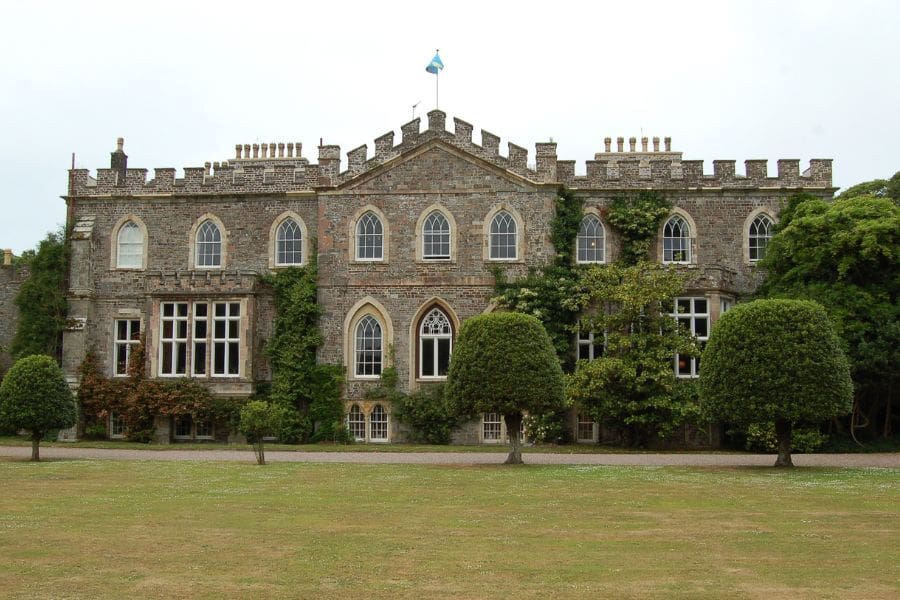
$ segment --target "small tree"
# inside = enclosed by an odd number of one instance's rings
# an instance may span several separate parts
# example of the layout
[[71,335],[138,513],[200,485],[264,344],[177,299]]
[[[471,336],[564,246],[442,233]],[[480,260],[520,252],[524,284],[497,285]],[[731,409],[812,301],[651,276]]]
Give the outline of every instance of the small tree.
[[276,404],[260,400],[255,400],[247,403],[241,410],[239,429],[253,445],[258,465],[265,465],[264,438],[277,435],[282,426],[282,422],[285,416],[286,409]]
[[848,363],[835,330],[822,306],[810,301],[788,300],[759,300],[736,307],[722,316],[712,331],[702,358],[703,366],[700,377],[701,401],[711,417],[742,425],[763,424],[774,420],[778,446],[778,457],[774,466],[791,466],[791,432],[794,423],[819,421],[848,413],[851,409],[853,392]]
[[454,413],[463,417],[485,412],[503,414],[511,444],[506,464],[522,464],[519,434],[524,412],[543,414],[564,407],[564,392],[562,371],[548,334],[537,318],[519,313],[493,313],[470,318],[462,325],[450,363],[446,391],[449,403]]
[[16,429],[25,429],[31,431],[32,447],[32,461],[39,461],[39,442],[48,431],[73,426],[76,420],[76,411],[73,396],[62,371],[53,358],[45,355],[31,355],[17,361],[6,374],[0,386],[0,421]]

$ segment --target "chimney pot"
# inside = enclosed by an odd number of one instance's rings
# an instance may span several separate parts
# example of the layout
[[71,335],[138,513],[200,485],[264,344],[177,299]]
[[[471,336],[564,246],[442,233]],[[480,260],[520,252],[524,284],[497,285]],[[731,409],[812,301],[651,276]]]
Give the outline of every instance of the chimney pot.
[[3,249],[3,266],[11,266],[12,262],[13,254],[11,249]]
[[605,152],[609,153],[610,151],[611,153],[611,146],[612,140],[610,137],[606,137],[605,136],[604,141]]

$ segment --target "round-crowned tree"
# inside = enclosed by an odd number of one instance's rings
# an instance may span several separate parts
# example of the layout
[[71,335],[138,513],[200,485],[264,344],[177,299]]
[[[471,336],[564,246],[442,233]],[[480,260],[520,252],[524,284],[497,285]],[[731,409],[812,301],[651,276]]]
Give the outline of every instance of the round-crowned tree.
[[39,461],[39,442],[49,430],[71,427],[76,422],[76,411],[73,394],[65,380],[64,374],[53,358],[45,355],[32,355],[19,360],[9,369],[0,385],[0,421],[16,429],[30,430],[32,442],[32,461]]
[[703,355],[699,384],[702,402],[710,417],[741,425],[774,421],[778,445],[778,457],[774,466],[791,466],[791,431],[794,423],[819,421],[848,413],[851,409],[853,391],[848,362],[834,328],[821,305],[810,301],[772,299],[755,301],[737,306],[722,316],[712,331]]
[[564,408],[564,386],[562,370],[551,340],[539,320],[532,316],[514,312],[485,314],[473,317],[463,322],[449,366],[446,392],[451,410],[459,416],[469,416],[480,413],[497,413],[503,415],[511,445],[506,464],[522,464],[522,458],[519,434],[524,412],[539,414]]

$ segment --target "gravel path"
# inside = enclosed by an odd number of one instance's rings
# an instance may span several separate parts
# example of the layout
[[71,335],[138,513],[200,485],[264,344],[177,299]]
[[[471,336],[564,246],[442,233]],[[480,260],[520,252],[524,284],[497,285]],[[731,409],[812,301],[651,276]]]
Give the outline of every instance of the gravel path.
[[[610,465],[647,466],[687,466],[691,467],[722,466],[728,467],[773,466],[775,455],[694,453],[660,454],[592,454],[526,453],[523,460],[530,464]],[[502,463],[506,457],[506,452],[488,453],[464,452],[407,453],[395,452],[304,452],[266,451],[267,462],[293,462],[391,464],[446,464],[465,465]],[[256,459],[250,450],[141,450],[47,447],[40,450],[41,458],[137,460],[216,461],[252,462]],[[796,466],[835,467],[867,467],[900,468],[900,453],[872,453],[868,454],[793,454],[793,461]],[[23,446],[0,446],[0,457],[28,459],[32,448]]]

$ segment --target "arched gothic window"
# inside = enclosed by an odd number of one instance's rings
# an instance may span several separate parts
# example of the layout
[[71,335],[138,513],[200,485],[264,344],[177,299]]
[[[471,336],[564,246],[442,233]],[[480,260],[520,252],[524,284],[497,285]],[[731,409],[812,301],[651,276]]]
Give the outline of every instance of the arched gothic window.
[[375,404],[370,415],[370,441],[388,441],[388,415],[384,408],[381,404]]
[[196,261],[195,263],[197,267],[220,267],[222,255],[222,237],[219,228],[211,220],[206,220],[200,226],[197,231],[196,238]]
[[433,211],[427,218],[423,225],[422,237],[423,241],[423,258],[427,260],[446,260],[450,259],[451,236],[450,225],[445,216],[440,211]]
[[490,252],[489,253],[490,258],[496,260],[515,260],[517,257],[517,228],[516,223],[511,214],[505,211],[500,211],[493,218],[491,223],[489,239]]
[[600,263],[605,262],[605,231],[603,226],[599,219],[595,215],[589,214],[584,217],[581,223],[577,238],[577,263]]
[[381,375],[382,369],[382,342],[383,338],[381,325],[372,315],[366,315],[357,323],[355,334],[355,375],[361,377],[377,377]]
[[687,222],[679,215],[674,215],[665,223],[663,238],[664,243],[663,250],[663,263],[689,263],[691,260],[691,251],[690,228]]
[[379,261],[383,260],[383,225],[377,215],[370,211],[362,215],[357,223],[356,230],[356,259],[367,261]]
[[446,378],[452,347],[452,325],[444,312],[436,307],[427,313],[421,322],[419,330],[419,373],[421,378]]
[[770,217],[765,214],[759,214],[752,222],[749,227],[749,234],[748,238],[749,248],[749,261],[754,262],[765,258],[767,247],[772,235],[774,223]]
[[302,231],[295,219],[287,218],[278,226],[276,234],[276,265],[282,266],[289,265],[297,265],[302,264]]
[[365,416],[360,408],[359,404],[353,404],[350,409],[347,419],[350,433],[356,441],[364,441],[366,436]]
[[133,221],[129,220],[120,227],[117,238],[117,268],[141,268],[143,265],[143,255],[144,245],[143,234],[139,226]]

